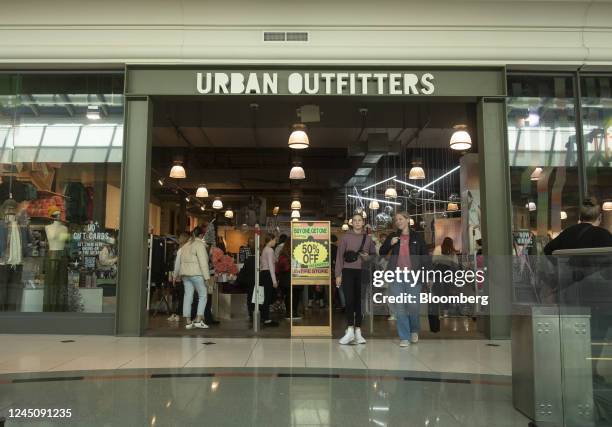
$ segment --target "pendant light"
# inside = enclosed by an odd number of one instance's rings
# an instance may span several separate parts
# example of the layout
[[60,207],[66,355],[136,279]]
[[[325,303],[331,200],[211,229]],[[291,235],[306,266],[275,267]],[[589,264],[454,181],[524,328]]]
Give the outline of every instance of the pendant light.
[[450,148],[454,150],[463,151],[470,149],[472,144],[471,138],[467,130],[467,125],[457,125],[453,127],[455,130],[451,137],[450,142]]
[[525,206],[530,212],[538,210],[535,202],[531,201],[529,201]]
[[201,184],[197,189],[196,193],[196,197],[199,198],[205,198],[209,196],[208,191],[205,185],[203,184]]
[[375,200],[374,200],[369,203],[369,209],[372,210],[378,210],[380,207],[379,202]]
[[165,181],[164,178],[159,178],[158,180],[158,184],[161,186],[163,186]]
[[205,206],[203,205],[200,207],[201,211],[205,211]]
[[297,218],[292,218],[292,222],[297,222],[300,220]]
[[410,170],[408,178],[411,180],[421,180],[425,179],[425,173],[421,165],[421,160],[417,160],[412,163],[413,166]]
[[299,123],[301,124],[294,124],[293,129],[288,141],[288,147],[295,149],[305,149],[309,147],[309,140],[308,136],[306,132],[306,125]]
[[350,220],[349,218],[348,225],[351,226],[353,225],[353,222],[352,217]]
[[212,209],[216,209],[218,210],[223,208],[223,204],[221,200],[218,198],[216,198],[213,203],[212,207],[214,208]]
[[540,178],[541,174],[543,170],[541,167],[536,167],[532,173],[531,172],[530,179],[532,181],[538,181]]
[[234,217],[234,213],[231,208],[228,208],[223,216],[228,219],[233,219]]
[[409,224],[410,226],[414,226],[415,224],[415,222],[413,218],[410,218],[409,220]]
[[279,212],[280,208],[279,206],[276,206],[274,207],[272,212],[273,216],[277,216]]
[[299,210],[303,207],[301,207],[301,202],[298,200],[294,200],[291,204],[291,209],[294,210]]
[[390,198],[394,199],[397,198],[397,192],[395,188],[394,187],[390,187],[386,189],[385,194],[384,193],[385,198]]
[[453,202],[449,202],[447,205],[447,209],[448,211],[452,211],[454,212],[459,210],[459,207],[457,203]]
[[612,201],[608,200],[603,203],[602,208],[603,211],[612,211]]
[[169,174],[170,178],[179,179],[185,179],[186,177],[186,172],[182,164],[182,161],[178,160],[176,160],[173,165]]
[[291,170],[290,169],[289,179],[294,180],[301,180],[305,179],[305,173],[304,169],[300,166],[298,165],[294,165],[296,166],[293,166]]
[[300,214],[299,210],[293,210],[291,214],[291,218],[300,218]]
[[349,225],[346,223],[344,223],[341,228],[343,232],[344,231],[348,231],[349,229]]
[[561,211],[560,214],[560,218],[561,220],[565,220],[567,219],[567,215],[566,211]]

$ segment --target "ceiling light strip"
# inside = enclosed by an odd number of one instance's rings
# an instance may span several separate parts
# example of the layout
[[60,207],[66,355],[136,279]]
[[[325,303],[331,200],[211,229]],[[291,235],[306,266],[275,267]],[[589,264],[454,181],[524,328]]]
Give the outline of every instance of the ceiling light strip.
[[422,187],[420,191],[424,190],[443,178],[460,169],[461,166],[458,166],[456,167],[437,178]]
[[391,177],[376,183],[362,189],[361,191],[364,191],[379,185],[388,181],[392,180],[396,178],[396,175],[395,175]]
[[372,198],[360,196],[350,195],[347,196],[351,198],[366,200],[371,201],[376,201],[381,203],[385,203],[395,205],[401,205],[401,203],[397,202]]
[[421,191],[425,191],[431,193],[431,194],[435,194],[435,191],[430,190],[404,181],[396,179],[393,180],[398,183],[412,187]]

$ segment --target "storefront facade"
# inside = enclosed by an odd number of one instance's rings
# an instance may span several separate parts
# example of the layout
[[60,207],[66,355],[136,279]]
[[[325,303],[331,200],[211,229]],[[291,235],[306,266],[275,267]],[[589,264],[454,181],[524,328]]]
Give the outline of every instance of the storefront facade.
[[[118,269],[112,308],[98,314],[63,310],[6,310],[0,313],[0,330],[15,333],[83,333],[141,335],[146,327],[146,276],[152,109],[152,96],[299,96],[306,93],[306,80],[318,72],[323,80],[315,96],[403,96],[446,99],[469,99],[477,103],[480,172],[484,255],[509,257],[490,271],[492,309],[486,327],[487,337],[508,338],[510,307],[513,300],[512,275],[509,262],[515,229],[536,228],[543,235],[560,231],[564,211],[569,222],[576,223],[576,205],[587,195],[611,198],[609,148],[612,50],[604,41],[610,34],[609,24],[600,22],[609,5],[556,4],[557,26],[540,31],[553,6],[534,4],[532,27],[524,28],[524,16],[508,4],[490,5],[490,15],[469,15],[456,3],[432,6],[361,5],[363,12],[350,18],[342,10],[302,11],[299,22],[313,22],[312,27],[287,32],[287,23],[293,20],[290,8],[268,13],[265,6],[255,16],[230,17],[221,6],[185,1],[182,9],[164,4],[125,14],[125,22],[118,25],[98,11],[76,10],[73,16],[53,17],[56,27],[46,27],[13,15],[11,34],[23,39],[19,49],[9,44],[2,45],[4,69],[1,75],[5,132],[2,159],[7,168],[1,179],[17,178],[22,164],[32,164],[32,174],[50,163],[63,164],[65,185],[77,182],[104,199],[104,212],[92,212],[86,220],[103,223],[106,230],[120,230],[117,236],[104,236],[105,241],[118,236]],[[59,125],[44,127],[46,113],[53,120],[55,106],[72,111],[57,142],[52,137]],[[102,125],[77,122],[87,115],[90,104],[101,105]],[[539,167],[547,178],[535,188],[525,188],[525,174],[530,175]],[[84,21],[77,43],[71,42],[69,26]],[[576,136],[570,148],[555,144],[565,132]],[[567,189],[569,201],[555,199],[566,182],[578,185]],[[360,74],[385,74],[380,84],[373,78],[363,85]],[[420,27],[406,27],[406,16],[420,16]],[[102,32],[117,44],[112,47],[97,41]],[[450,23],[440,23],[440,18],[456,21],[463,17],[461,25],[449,30]],[[529,202],[536,202],[540,208],[530,219]],[[82,244],[75,250],[85,257],[91,249]],[[519,33],[508,29],[507,21],[524,29]],[[544,182],[556,189],[550,196],[542,186]],[[90,93],[104,94],[104,99],[89,100]],[[451,48],[435,34],[454,40]],[[75,228],[71,234],[99,231]],[[576,15],[586,16],[585,22],[576,23]],[[528,48],[515,35],[534,44]],[[47,36],[47,49],[38,41]],[[46,98],[31,94],[49,94]]]

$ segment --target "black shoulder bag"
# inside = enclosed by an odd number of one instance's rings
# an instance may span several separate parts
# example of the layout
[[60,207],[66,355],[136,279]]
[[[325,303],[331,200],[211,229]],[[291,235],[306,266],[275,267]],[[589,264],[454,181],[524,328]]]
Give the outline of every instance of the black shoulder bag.
[[357,261],[359,257],[359,251],[360,253],[363,249],[367,235],[365,234],[364,233],[361,244],[358,251],[348,250],[344,252],[343,257],[344,261],[348,263],[353,263]]

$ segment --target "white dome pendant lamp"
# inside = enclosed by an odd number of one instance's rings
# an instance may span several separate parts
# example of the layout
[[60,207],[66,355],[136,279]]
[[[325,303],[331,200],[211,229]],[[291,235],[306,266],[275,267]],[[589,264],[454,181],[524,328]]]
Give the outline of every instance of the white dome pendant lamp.
[[305,149],[309,147],[309,140],[308,136],[306,132],[306,126],[300,123],[298,124],[294,124],[292,132],[289,137],[288,144],[289,148],[296,149]]
[[179,179],[185,179],[186,177],[186,173],[185,169],[182,164],[182,161],[178,160],[175,160],[169,174],[170,178]]
[[467,125],[457,125],[453,127],[455,130],[451,137],[449,144],[451,149],[459,151],[465,151],[471,148],[472,144],[471,138],[467,130]]

